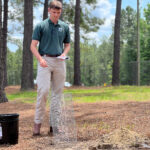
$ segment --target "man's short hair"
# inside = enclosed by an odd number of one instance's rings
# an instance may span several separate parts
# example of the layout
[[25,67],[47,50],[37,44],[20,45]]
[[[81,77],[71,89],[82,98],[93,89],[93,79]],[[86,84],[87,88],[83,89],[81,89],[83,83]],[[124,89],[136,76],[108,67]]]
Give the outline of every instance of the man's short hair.
[[57,10],[62,9],[62,3],[60,1],[56,0],[52,0],[51,2],[50,0],[49,7],[51,9],[59,9]]

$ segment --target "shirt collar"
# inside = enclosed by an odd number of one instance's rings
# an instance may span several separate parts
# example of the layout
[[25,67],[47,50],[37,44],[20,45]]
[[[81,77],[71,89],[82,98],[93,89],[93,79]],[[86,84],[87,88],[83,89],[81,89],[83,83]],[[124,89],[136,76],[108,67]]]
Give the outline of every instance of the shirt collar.
[[56,25],[60,25],[60,20],[58,20],[57,24],[54,24],[49,18],[48,21],[50,24]]

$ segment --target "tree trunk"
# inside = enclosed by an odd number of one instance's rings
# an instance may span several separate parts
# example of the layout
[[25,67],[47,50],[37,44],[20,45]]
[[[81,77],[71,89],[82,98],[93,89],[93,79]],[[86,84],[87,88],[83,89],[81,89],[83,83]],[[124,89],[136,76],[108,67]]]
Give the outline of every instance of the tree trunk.
[[[3,54],[3,43],[4,45],[3,40],[3,34],[2,19],[2,1],[0,0],[0,103],[5,102],[9,101],[8,100],[5,93],[4,88],[4,61],[5,63],[4,59],[5,61]],[[8,3],[9,2],[7,1],[3,3],[7,3],[6,2]]]
[[75,33],[74,48],[74,85],[81,85],[81,81],[80,68],[80,0],[76,0],[75,15]]
[[121,1],[123,0],[117,0],[116,12],[115,21],[114,37],[114,48],[113,63],[112,78],[112,85],[119,85],[120,83],[119,72],[120,74],[120,27],[121,11]]
[[139,5],[139,0],[137,0],[137,85],[140,86],[140,64],[141,66],[140,61],[140,54],[141,56],[140,51],[140,16],[139,7],[140,3]]
[[[1,42],[0,47],[0,58],[1,58],[2,46],[3,43],[2,38],[2,0],[0,0],[0,44]],[[1,59],[0,60],[1,62]],[[1,63],[0,64],[1,66]]]
[[44,20],[48,18],[48,0],[45,0],[44,5],[43,17],[43,21]]
[[3,50],[4,64],[3,63],[4,67],[4,82],[3,86],[6,87],[7,85],[7,26],[8,22],[7,24],[8,20],[8,0],[4,0],[4,8],[3,19],[4,17],[3,26]]
[[24,0],[24,32],[23,49],[23,62],[22,67],[21,84],[21,90],[25,90],[34,89],[33,76],[33,56],[30,50],[30,46],[32,38],[33,24],[33,1],[31,0]]

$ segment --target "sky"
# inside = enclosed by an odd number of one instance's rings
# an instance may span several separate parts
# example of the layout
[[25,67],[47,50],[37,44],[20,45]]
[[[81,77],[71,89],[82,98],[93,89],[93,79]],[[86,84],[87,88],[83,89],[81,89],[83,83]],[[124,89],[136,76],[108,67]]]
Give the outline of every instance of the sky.
[[[93,14],[91,15],[93,15],[100,18],[105,18],[105,22],[104,23],[96,33],[92,32],[87,34],[87,37],[90,37],[91,41],[92,41],[93,38],[96,43],[99,43],[102,38],[105,37],[109,37],[111,34],[112,29],[112,25],[114,21],[116,8],[116,0],[98,0],[97,6],[95,10],[90,12]],[[42,6],[35,9],[34,10],[34,15],[37,17],[34,20],[34,25],[43,20],[42,19],[43,8]],[[130,6],[136,10],[137,6],[137,0],[122,0],[122,8],[127,8],[125,7]],[[146,7],[147,4],[150,3],[150,0],[138,0],[140,1],[140,5],[141,11],[142,13],[143,8]],[[16,51],[16,50],[18,47],[10,43],[8,43],[8,46],[11,51]],[[14,37],[19,39],[23,39],[23,35],[16,33],[17,34],[13,35]],[[63,1],[67,1],[69,0],[65,0]],[[40,12],[42,13],[39,13]]]

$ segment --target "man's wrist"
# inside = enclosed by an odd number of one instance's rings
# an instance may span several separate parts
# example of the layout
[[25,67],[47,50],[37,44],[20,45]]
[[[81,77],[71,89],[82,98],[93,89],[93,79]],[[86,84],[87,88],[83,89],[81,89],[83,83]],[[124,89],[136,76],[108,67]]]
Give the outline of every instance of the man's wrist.
[[40,62],[40,60],[41,62],[43,58],[40,56],[36,59]]
[[66,56],[68,54],[65,52],[62,53]]

